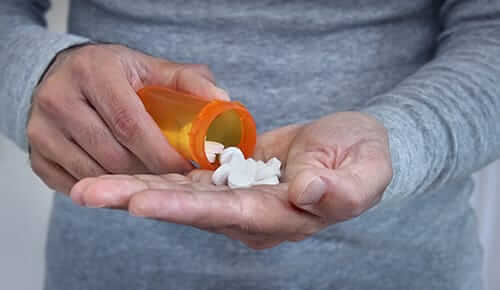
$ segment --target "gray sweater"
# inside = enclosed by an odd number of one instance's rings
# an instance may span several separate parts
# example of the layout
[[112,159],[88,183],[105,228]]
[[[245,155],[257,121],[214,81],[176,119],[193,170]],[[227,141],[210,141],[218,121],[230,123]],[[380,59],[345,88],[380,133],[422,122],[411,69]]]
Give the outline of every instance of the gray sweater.
[[255,251],[225,237],[174,224],[134,218],[120,211],[87,209],[73,205],[64,195],[56,195],[51,221],[47,250],[46,290],[81,289],[351,289],[440,289],[480,289],[481,255],[476,220],[468,202],[473,187],[470,174],[500,156],[500,0],[319,0],[309,1],[261,0],[249,1],[215,0],[200,1],[188,0],[74,0],[71,4],[69,34],[50,33],[45,28],[44,13],[50,4],[42,0],[1,0],[0,8],[0,131],[26,150],[25,125],[33,88],[55,54],[65,48],[87,41],[118,43],[178,62],[206,63],[214,71],[220,85],[250,108],[261,131],[291,123],[307,121],[338,111],[359,110],[372,114],[388,127],[395,176],[379,205],[357,219],[332,226],[304,242],[284,244],[270,250]]

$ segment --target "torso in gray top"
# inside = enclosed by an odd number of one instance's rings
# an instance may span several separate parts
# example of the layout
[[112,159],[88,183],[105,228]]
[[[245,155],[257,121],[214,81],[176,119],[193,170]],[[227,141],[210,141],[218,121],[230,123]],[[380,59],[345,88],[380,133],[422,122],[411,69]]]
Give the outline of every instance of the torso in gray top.
[[[134,218],[118,211],[80,208],[61,195],[56,196],[48,241],[46,290],[87,289],[348,289],[419,289],[480,289],[481,254],[474,216],[468,202],[473,187],[469,178],[461,178],[438,191],[422,194],[375,209],[354,220],[333,226],[303,242],[283,244],[270,250],[255,251],[225,237],[174,224]],[[263,1],[198,1],[72,0],[69,28],[72,33],[100,42],[120,43],[173,61],[208,64],[215,73],[219,85],[228,90],[232,97],[246,104],[256,119],[260,131],[292,123],[311,120],[333,112],[355,109],[369,99],[392,88],[434,57],[440,25],[438,16],[440,1],[414,0]]]

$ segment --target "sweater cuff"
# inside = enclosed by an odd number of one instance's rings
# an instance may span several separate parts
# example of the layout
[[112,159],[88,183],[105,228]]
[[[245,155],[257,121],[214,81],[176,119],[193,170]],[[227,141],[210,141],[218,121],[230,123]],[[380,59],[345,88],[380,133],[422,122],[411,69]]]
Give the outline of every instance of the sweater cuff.
[[411,178],[411,165],[416,166],[415,155],[411,152],[418,152],[419,148],[418,144],[421,144],[421,135],[416,132],[416,127],[408,116],[399,108],[380,104],[361,109],[360,112],[368,114],[372,116],[382,123],[388,132],[388,136],[393,170],[393,177],[389,185],[386,189],[379,205],[383,205],[390,201],[397,201],[411,194],[418,186],[418,184],[414,184],[415,178]]

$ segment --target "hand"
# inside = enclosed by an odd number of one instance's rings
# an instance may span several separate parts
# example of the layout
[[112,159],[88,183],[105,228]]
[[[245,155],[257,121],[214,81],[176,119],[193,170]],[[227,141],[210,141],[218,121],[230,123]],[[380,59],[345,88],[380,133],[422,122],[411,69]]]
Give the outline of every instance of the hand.
[[332,224],[358,216],[378,202],[392,177],[392,171],[386,130],[377,120],[360,113],[338,113],[304,126],[290,126],[269,132],[259,138],[256,159],[267,159],[275,155],[285,161],[284,183],[276,186],[258,186],[246,189],[232,190],[225,186],[215,186],[210,183],[211,171],[194,170],[187,176],[172,174],[163,175],[107,176],[82,180],[71,190],[71,197],[77,203],[92,207],[127,208],[133,215],[193,226],[206,230],[227,235],[231,238],[242,241],[251,248],[260,249],[272,247],[285,241],[300,241]]
[[[392,164],[390,155],[387,131],[382,124],[372,117],[365,114],[353,112],[347,112],[330,115],[296,130],[296,135],[291,139],[294,134],[288,134],[290,142],[288,151],[281,149],[277,146],[265,145],[266,148],[278,148],[278,152],[260,151],[268,155],[259,156],[263,159],[267,159],[276,154],[285,160],[285,181],[289,182],[289,199],[296,207],[321,218],[329,224],[347,220],[358,216],[378,202],[392,179]],[[276,138],[282,128],[275,132],[270,132],[270,139]],[[288,140],[280,136],[274,143],[287,144],[279,139]],[[287,152],[285,157],[282,152]]]
[[192,169],[191,165],[173,149],[145,109],[135,91],[147,85],[158,85],[184,91],[207,98],[229,99],[227,94],[214,85],[214,78],[206,66],[177,64],[153,57],[116,45],[87,45],[82,47],[72,48],[59,54],[47,72],[34,93],[31,115],[27,127],[27,134],[30,147],[31,166],[37,175],[50,187],[58,191],[67,193],[76,181],[86,177],[97,176],[108,173],[153,173],[184,172]]

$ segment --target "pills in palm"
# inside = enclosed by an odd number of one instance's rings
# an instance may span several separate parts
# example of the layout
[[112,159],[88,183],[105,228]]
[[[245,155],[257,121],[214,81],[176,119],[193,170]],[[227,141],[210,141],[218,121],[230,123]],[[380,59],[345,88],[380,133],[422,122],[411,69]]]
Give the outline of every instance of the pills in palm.
[[224,146],[222,152],[219,156],[219,160],[220,164],[223,164],[231,162],[231,160],[236,159],[241,159],[245,160],[244,155],[240,149],[236,147],[228,147],[224,149]]
[[[218,156],[220,164],[219,168],[212,174],[212,182],[216,185],[221,185],[226,184],[231,188],[243,188],[250,187],[254,185],[274,185],[279,184],[281,162],[277,158],[273,158],[265,162],[261,161],[257,161],[251,158],[245,159],[243,154],[239,148],[235,147],[230,147],[223,149],[222,153],[216,153]],[[216,148],[214,145],[212,148]]]
[[231,167],[230,164],[225,163],[227,164],[223,164],[213,173],[212,178],[212,182],[216,185],[223,185],[227,184],[228,178],[231,171]]

